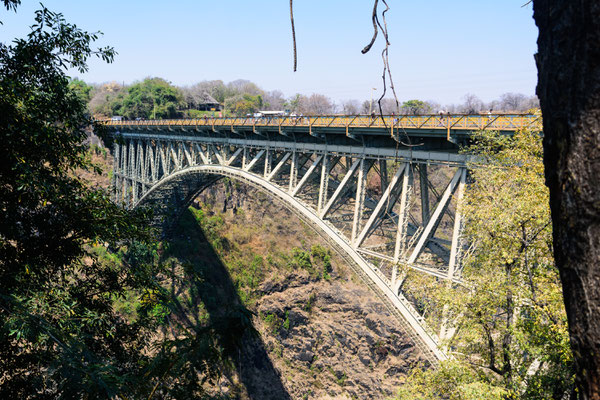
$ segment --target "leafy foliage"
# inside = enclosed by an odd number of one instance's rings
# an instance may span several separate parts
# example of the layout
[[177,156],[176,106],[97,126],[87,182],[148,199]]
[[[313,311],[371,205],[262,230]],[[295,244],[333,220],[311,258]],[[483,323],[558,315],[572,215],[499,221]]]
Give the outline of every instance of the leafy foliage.
[[[44,8],[37,12],[32,31],[26,39],[15,40],[12,45],[0,44],[0,144],[4,160],[0,167],[0,337],[1,398],[89,398],[146,397],[153,394],[166,381],[194,384],[193,391],[183,385],[165,386],[172,392],[191,394],[203,391],[197,380],[213,377],[219,371],[210,367],[220,354],[207,326],[187,334],[156,342],[156,331],[174,309],[176,303],[157,278],[169,275],[163,264],[157,263],[153,232],[148,227],[149,215],[145,210],[129,211],[117,207],[103,191],[90,188],[77,177],[77,171],[94,169],[86,155],[86,129],[94,124],[86,110],[87,86],[64,75],[66,67],[85,72],[88,58],[94,55],[110,62],[115,52],[110,48],[94,50],[90,46],[99,34],[84,32],[66,22],[62,16]],[[119,304],[126,305],[128,312],[122,315],[116,312]],[[187,381],[179,378],[193,373]]]
[[[442,369],[415,375],[409,385],[415,398],[438,398],[439,382],[445,382],[448,397],[467,386],[475,391],[475,383],[496,391],[501,399],[507,396],[526,399],[551,398],[559,399],[572,390],[573,380],[572,357],[569,347],[567,324],[559,278],[552,254],[552,233],[548,203],[548,192],[544,182],[541,139],[537,133],[519,132],[513,138],[488,131],[479,135],[471,149],[477,160],[471,167],[472,183],[466,193],[462,211],[465,216],[465,238],[472,246],[464,262],[463,285],[437,291],[438,309],[443,309],[442,304],[448,304],[444,315],[456,329],[456,333],[446,344],[456,356],[457,364],[442,365]],[[412,398],[406,388],[400,398]]]
[[260,94],[253,96],[249,94],[242,94],[229,98],[225,102],[225,110],[236,116],[245,116],[248,114],[252,114],[262,109],[265,104],[261,95]]
[[181,116],[180,109],[183,103],[183,97],[179,90],[161,78],[148,78],[143,81],[129,87],[128,92],[122,99],[121,107],[116,107],[115,111],[119,114],[129,119],[141,118],[150,119],[176,118]]
[[69,85],[69,89],[76,93],[82,102],[87,103],[91,100],[92,96],[93,86],[89,85],[82,80],[78,79],[79,78],[75,78],[70,80]]
[[428,103],[421,100],[409,100],[402,103],[402,108],[406,113],[415,115],[420,114],[431,112],[431,108]]
[[507,398],[509,393],[502,388],[495,386],[491,383],[489,378],[477,371],[459,362],[452,361],[443,363],[438,369],[421,370],[417,368],[412,371],[407,380],[401,387],[399,391],[398,398],[402,399],[425,400],[443,399],[454,400],[502,400]]

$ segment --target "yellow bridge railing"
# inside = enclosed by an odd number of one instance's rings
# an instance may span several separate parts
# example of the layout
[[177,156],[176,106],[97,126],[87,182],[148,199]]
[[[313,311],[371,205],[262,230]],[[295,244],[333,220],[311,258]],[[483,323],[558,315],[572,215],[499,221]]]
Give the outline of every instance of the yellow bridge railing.
[[250,127],[254,129],[258,127],[276,127],[280,128],[295,127],[306,127],[310,131],[314,128],[345,128],[347,133],[349,129],[358,128],[378,128],[416,130],[437,130],[449,132],[459,130],[469,131],[484,130],[515,131],[525,129],[542,130],[542,119],[540,114],[486,114],[464,115],[447,115],[410,115],[388,116],[305,116],[253,117],[199,118],[191,119],[147,120],[125,120],[121,121],[109,120],[102,121],[106,126],[123,127],[199,127],[223,128]]

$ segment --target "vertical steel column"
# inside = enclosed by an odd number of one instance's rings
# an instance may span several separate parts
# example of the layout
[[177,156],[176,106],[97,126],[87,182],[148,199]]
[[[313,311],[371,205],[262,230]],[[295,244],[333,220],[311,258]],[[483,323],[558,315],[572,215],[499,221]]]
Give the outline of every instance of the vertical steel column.
[[118,204],[120,203],[120,186],[119,188],[120,180],[120,145],[115,139],[113,146],[113,179],[112,185],[113,183],[113,201]]
[[[213,164],[213,155],[212,146],[209,144],[205,145],[205,147],[206,149],[204,153],[205,153],[207,160],[206,164]],[[217,163],[218,165],[218,161],[217,159]]]
[[120,192],[121,192],[120,204],[126,207],[126,200],[128,188],[128,151],[129,147],[127,142],[124,142],[121,147],[121,188]]
[[323,157],[322,164],[320,181],[317,210],[319,214],[320,214],[323,207],[326,203],[327,199],[327,195],[329,176],[329,168],[330,162],[329,155],[325,154]]
[[247,154],[248,152],[247,147],[244,146],[243,148],[242,159],[242,169],[244,169],[246,168],[247,160]]
[[154,160],[154,151],[151,140],[146,140],[146,164],[147,168],[146,175],[146,181],[149,188],[153,183],[153,179],[155,167]]
[[153,143],[155,144],[153,151],[154,153],[153,169],[152,174],[152,179],[153,183],[157,182],[159,179],[160,175],[160,164],[161,160],[160,153],[160,142],[158,141]]
[[[456,271],[457,263],[459,263],[460,237],[462,229],[462,214],[461,210],[465,187],[467,170],[464,168],[460,168],[461,172],[460,180],[458,186],[455,196],[456,200],[456,208],[453,232],[450,256],[447,277],[448,278],[447,282],[448,288],[452,286],[453,279]],[[445,304],[442,313],[442,319],[439,336],[441,340],[450,339],[454,334],[456,330],[456,327],[449,323],[448,312],[449,305]]]
[[294,150],[291,157],[290,179],[288,191],[292,192],[295,187],[297,183],[298,169],[298,153]]
[[385,189],[383,194],[372,213],[364,227],[358,236],[354,244],[356,248],[361,245],[369,234],[376,221],[381,222],[380,217],[385,209],[387,211],[387,206],[391,203],[395,203],[395,199],[391,198],[394,194],[400,182],[401,175],[405,173],[407,164],[402,164],[402,167],[398,168],[392,179],[391,183]]
[[422,233],[417,243],[408,259],[408,263],[412,263],[415,262],[426,245],[428,241],[435,233],[448,206],[450,198],[455,190],[461,174],[461,170],[459,168],[448,185],[438,203],[428,223],[424,228]]
[[[409,213],[409,208],[412,192],[412,172],[413,166],[409,163],[406,168],[406,172],[403,176],[402,189],[400,201],[400,207],[398,219],[398,226],[394,254],[394,264],[397,264],[405,251]],[[392,274],[395,275],[396,269],[395,267]]]
[[169,163],[172,161],[174,166],[173,171],[177,171],[182,168],[181,167],[179,160],[179,151],[180,149],[179,142],[176,142],[175,145],[177,148],[177,152],[175,149],[172,141],[169,141],[167,158]]
[[380,159],[379,161],[380,177],[380,187],[381,193],[384,193],[388,185],[387,160],[385,159]]
[[448,278],[449,280],[453,279],[457,264],[459,261],[459,245],[462,228],[462,215],[461,208],[466,182],[466,176],[467,170],[462,166],[460,180],[458,186],[457,193],[455,194],[456,202],[456,208],[451,248],[448,272]]
[[427,164],[420,164],[419,168],[420,186],[421,198],[422,226],[425,227],[429,220],[430,213],[429,200],[428,177]]
[[230,148],[228,144],[225,144],[221,146],[221,155],[223,162],[224,165],[229,165],[228,161],[229,159],[230,152]]
[[145,167],[143,175],[143,182],[145,187],[144,192],[150,185],[150,180],[152,165],[152,158],[153,160],[151,142],[150,140],[145,140],[144,143],[145,163]]
[[183,151],[183,142],[178,141],[177,144],[176,161],[177,165],[176,169],[180,171],[183,167],[183,160],[184,156]]
[[315,152],[315,159],[311,165],[291,193],[292,196],[296,196],[308,182],[317,167],[324,157],[323,155],[319,155]]
[[159,146],[159,150],[162,169],[162,173],[161,178],[164,176],[168,175],[170,172],[170,158],[168,154],[168,144],[163,141],[161,141]]
[[273,152],[268,148],[267,147],[266,152],[264,164],[264,171],[263,176],[266,177],[268,176],[271,170],[272,156]]
[[345,171],[347,172],[349,171],[351,166],[353,163],[352,157],[348,156],[346,156],[345,159],[346,160],[345,165]]
[[138,140],[137,152],[138,152],[137,159],[138,157],[138,168],[139,190],[138,194],[141,199],[144,193],[146,188],[145,181],[146,163],[145,140]]
[[357,182],[357,187],[355,199],[355,206],[351,239],[351,243],[354,245],[357,236],[360,229],[360,223],[362,216],[364,207],[366,179],[367,178],[368,168],[367,166],[368,162],[363,157],[360,162],[359,172]]
[[333,205],[342,194],[346,192],[346,187],[352,178],[356,170],[360,164],[360,160],[358,158],[346,173],[344,177],[334,192],[329,200],[324,207],[324,208],[320,215],[321,219],[325,219],[331,210]]
[[144,139],[143,141],[142,139],[137,141],[137,175],[138,178],[142,183],[143,181],[145,166],[145,158],[144,143]]
[[138,155],[136,150],[136,146],[137,142],[131,141],[130,142],[130,171],[131,187],[130,208],[137,201],[138,187],[137,178],[136,173],[137,175],[137,167]]

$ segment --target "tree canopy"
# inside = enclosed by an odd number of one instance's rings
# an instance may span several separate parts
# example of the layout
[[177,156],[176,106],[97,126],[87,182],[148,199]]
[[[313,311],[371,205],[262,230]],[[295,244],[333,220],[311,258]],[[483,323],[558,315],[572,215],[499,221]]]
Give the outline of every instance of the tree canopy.
[[146,264],[133,269],[122,265],[101,262],[94,254],[101,249],[115,249],[134,240],[144,242],[152,238],[144,211],[126,211],[116,206],[104,191],[92,189],[76,176],[77,169],[94,169],[86,155],[86,128],[93,124],[77,81],[70,81],[64,72],[67,67],[85,72],[89,56],[96,56],[110,62],[115,54],[112,48],[93,49],[90,44],[99,37],[97,33],[87,33],[66,22],[62,16],[43,8],[36,12],[35,23],[27,39],[17,39],[10,45],[0,44],[0,148],[4,157],[0,170],[0,365],[2,372],[1,398],[54,397],[113,397],[123,388],[135,381],[132,371],[143,366],[146,358],[140,351],[148,337],[139,327],[126,323],[112,308],[113,299],[132,289],[143,291],[154,287],[154,271]]
[[424,372],[417,371],[402,390],[400,398],[436,398],[447,395],[456,399],[505,398],[537,399],[542,398],[562,399],[574,390],[574,370],[558,271],[553,258],[552,229],[548,204],[548,191],[544,183],[541,137],[534,132],[519,132],[513,138],[483,131],[470,149],[478,160],[471,165],[471,184],[465,194],[462,212],[465,217],[465,240],[472,245],[464,261],[463,283],[443,290],[429,288],[423,295],[439,310],[444,310],[432,324],[438,326],[443,318],[457,331],[445,344],[457,358],[438,369]]
[[183,97],[179,89],[173,86],[168,82],[160,78],[147,78],[140,82],[135,84],[128,88],[128,92],[122,99],[121,106],[116,108],[117,113],[124,116],[129,119],[141,118],[146,119],[170,119],[179,117],[183,114],[180,111],[183,101]]

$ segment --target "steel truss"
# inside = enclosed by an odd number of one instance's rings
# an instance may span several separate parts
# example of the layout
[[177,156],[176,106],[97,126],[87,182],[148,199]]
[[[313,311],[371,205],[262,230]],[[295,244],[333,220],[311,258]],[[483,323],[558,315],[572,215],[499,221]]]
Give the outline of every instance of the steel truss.
[[423,158],[407,157],[408,153],[371,148],[299,143],[212,137],[134,133],[122,133],[114,143],[114,201],[130,209],[145,204],[161,205],[163,210],[184,209],[200,191],[221,177],[230,177],[250,184],[271,194],[319,230],[333,244],[356,264],[371,283],[401,314],[421,345],[438,361],[448,357],[441,347],[440,338],[447,338],[454,332],[446,320],[439,335],[427,326],[423,317],[406,297],[403,288],[407,267],[451,285],[460,282],[461,237],[462,219],[458,205],[463,195],[467,176],[466,167],[459,156],[438,154]]

